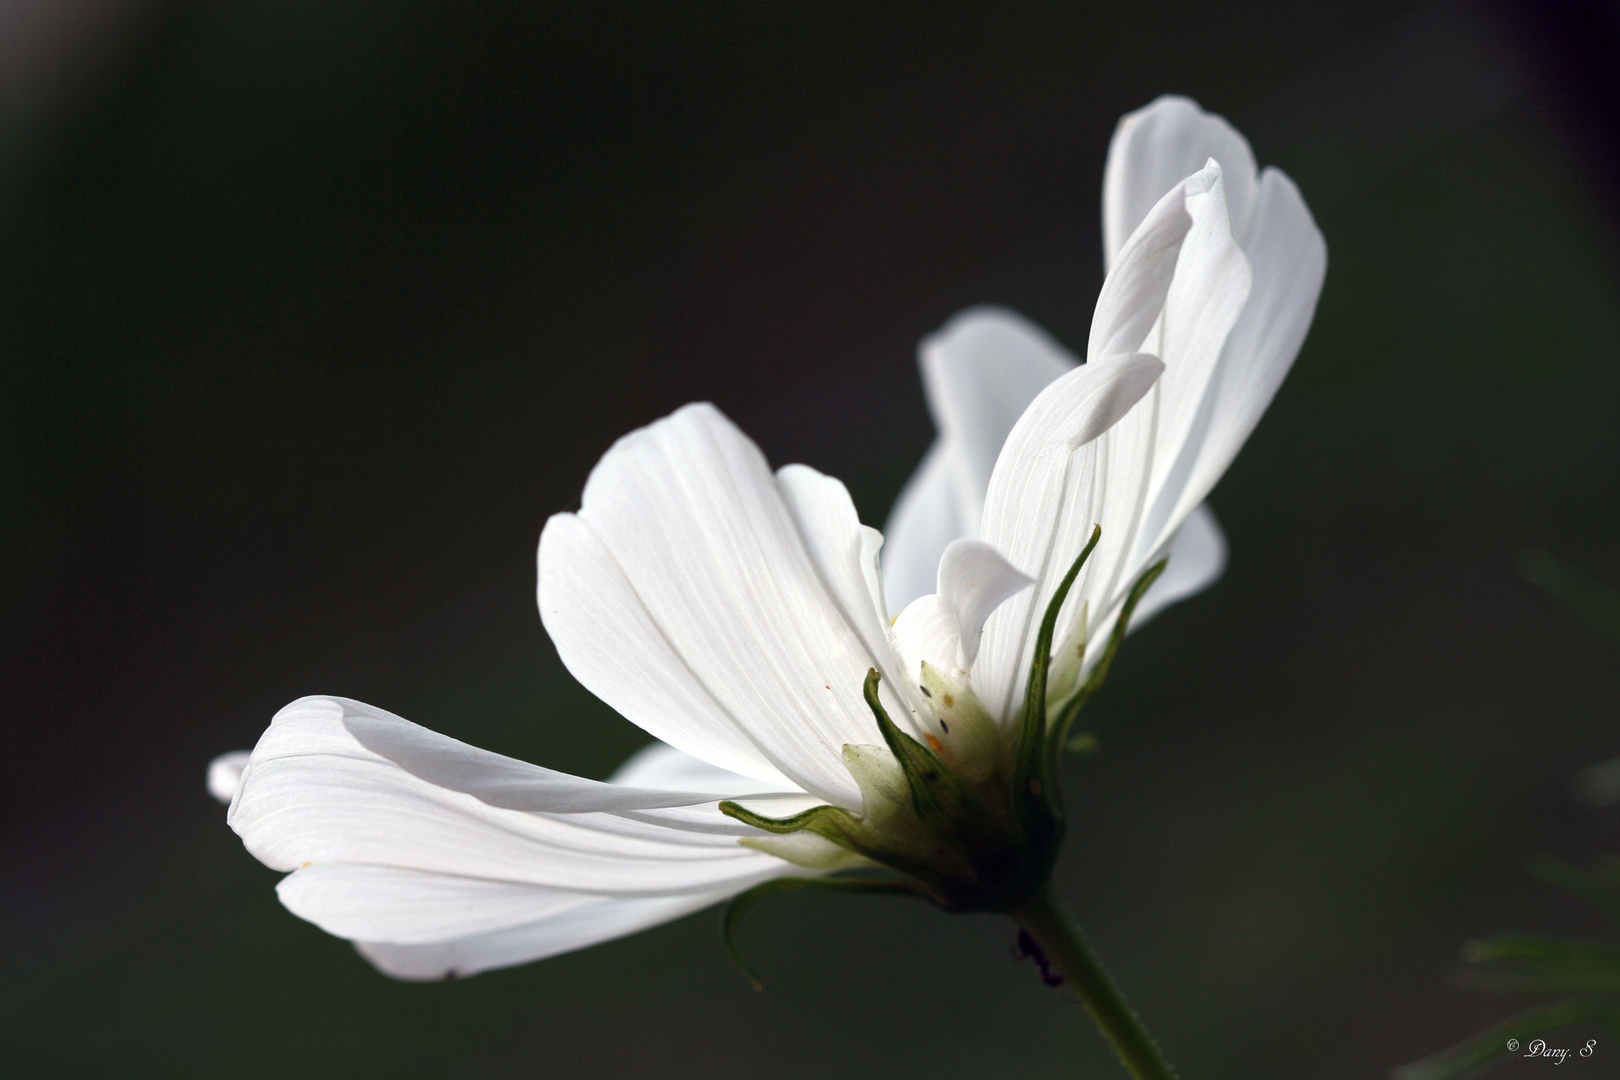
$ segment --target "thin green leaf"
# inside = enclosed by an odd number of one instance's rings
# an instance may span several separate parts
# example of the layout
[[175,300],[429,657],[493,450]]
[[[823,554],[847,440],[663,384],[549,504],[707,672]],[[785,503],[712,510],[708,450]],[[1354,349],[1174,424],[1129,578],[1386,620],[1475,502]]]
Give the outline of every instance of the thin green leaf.
[[1526,934],[1509,934],[1466,944],[1463,957],[1473,966],[1460,971],[1457,981],[1466,988],[1518,992],[1620,992],[1620,947],[1608,943]]
[[903,895],[924,896],[917,888],[905,882],[862,878],[784,877],[765,882],[741,893],[729,900],[722,909],[721,930],[724,945],[730,958],[756,991],[763,991],[764,983],[743,957],[736,941],[736,933],[743,915],[755,904],[770,896],[813,888],[831,891],[854,892],[881,895]]
[[1450,1080],[1483,1070],[1513,1052],[1506,1047],[1509,1040],[1517,1040],[1520,1050],[1529,1038],[1604,1015],[1610,1010],[1605,1003],[1590,999],[1575,999],[1533,1009],[1506,1020],[1438,1054],[1401,1067],[1393,1072],[1393,1080]]
[[1620,947],[1610,943],[1534,934],[1505,934],[1469,942],[1464,949],[1465,959],[1472,963],[1485,963],[1506,960],[1540,960],[1620,963]]

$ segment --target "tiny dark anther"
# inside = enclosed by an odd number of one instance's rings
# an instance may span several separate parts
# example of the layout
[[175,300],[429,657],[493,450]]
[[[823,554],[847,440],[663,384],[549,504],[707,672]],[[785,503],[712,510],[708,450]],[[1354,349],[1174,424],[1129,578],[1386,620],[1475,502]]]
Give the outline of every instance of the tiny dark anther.
[[948,724],[942,719],[938,720],[941,728],[944,733],[948,735],[949,731]]
[[1050,987],[1062,986],[1065,981],[1061,973],[1057,972],[1048,957],[1026,930],[1020,929],[1017,939],[1015,960],[1020,961],[1025,958],[1033,959],[1041,975],[1043,983]]
[[919,689],[922,694],[926,697],[930,698],[932,697],[931,693],[926,686],[919,685]]
[[931,769],[921,774],[921,778],[924,782],[931,783],[939,780],[939,774]]

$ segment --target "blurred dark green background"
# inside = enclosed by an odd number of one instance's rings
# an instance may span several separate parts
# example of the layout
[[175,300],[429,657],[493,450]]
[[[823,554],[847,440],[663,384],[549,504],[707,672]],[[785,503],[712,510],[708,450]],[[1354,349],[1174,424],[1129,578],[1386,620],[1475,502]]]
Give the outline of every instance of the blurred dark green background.
[[[790,896],[757,911],[743,937],[771,985],[757,997],[721,956],[712,913],[549,962],[447,985],[397,985],[283,909],[201,785],[211,755],[251,744],[276,707],[305,692],[353,695],[490,749],[601,777],[644,740],[562,672],[532,610],[532,549],[546,515],[574,507],[587,470],[614,437],[695,397],[718,401],[779,461],[803,460],[843,477],[875,524],[930,438],[911,351],[917,338],[967,302],[1007,302],[1080,346],[1101,272],[1096,208],[1105,143],[1118,114],[1178,90],[1229,116],[1303,188],[1330,243],[1329,276],[1313,335],[1271,412],[1213,499],[1233,545],[1227,578],[1134,637],[1090,715],[1104,752],[1069,768],[1074,824],[1061,878],[1083,925],[1188,1077],[1369,1077],[1446,1045],[1525,1002],[1457,992],[1445,981],[1462,939],[1504,929],[1596,933],[1594,917],[1522,871],[1536,849],[1580,860],[1620,848],[1620,808],[1585,810],[1567,792],[1576,769],[1620,753],[1620,654],[1514,573],[1519,552],[1539,545],[1620,586],[1620,292],[1615,224],[1620,23],[1603,3],[1117,4],[671,5],[63,1],[0,26],[0,487],[7,513],[0,564],[1,1062],[14,1076],[395,1076],[996,1077],[1122,1075],[1080,1011],[1011,959],[1011,925],[885,900]],[[1615,1075],[1619,1044],[1559,1074]]]

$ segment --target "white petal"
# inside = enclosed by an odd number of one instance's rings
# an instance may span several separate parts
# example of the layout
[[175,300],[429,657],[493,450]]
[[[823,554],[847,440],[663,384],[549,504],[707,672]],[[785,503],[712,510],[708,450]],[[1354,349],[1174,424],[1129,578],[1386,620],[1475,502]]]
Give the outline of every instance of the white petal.
[[881,580],[879,553],[884,541],[882,534],[862,524],[844,484],[805,465],[794,464],[777,472],[777,485],[804,542],[809,557],[848,625],[859,635],[870,656],[879,661],[887,658],[889,618]]
[[207,790],[217,801],[228,806],[234,798],[239,786],[242,773],[249,759],[251,751],[241,750],[224,753],[214,758],[208,765],[206,779]]
[[[633,809],[620,812],[542,813],[498,808],[469,794],[435,785],[363,746],[343,720],[361,706],[334,698],[299,700],[279,712],[254,751],[228,819],[252,854],[274,869],[288,870],[323,864],[360,864],[600,894],[654,895],[722,888],[772,867],[767,858],[736,844],[736,836],[755,832],[733,821],[728,835],[713,804],[690,807]],[[600,784],[633,804],[640,798],[636,789]]]
[[900,610],[935,588],[938,562],[946,546],[956,538],[977,534],[983,493],[969,501],[960,482],[960,468],[950,446],[942,438],[936,440],[899,495],[886,524],[882,566],[885,597],[891,611]]
[[1194,493],[1188,489],[1189,480],[1198,466],[1213,402],[1210,392],[1229,335],[1243,311],[1251,289],[1251,265],[1231,232],[1220,175],[1215,175],[1205,191],[1188,190],[1184,205],[1193,222],[1180,249],[1173,280],[1165,298],[1158,335],[1159,355],[1167,368],[1158,388],[1159,406],[1150,499],[1146,519],[1137,542],[1146,559],[1162,548],[1208,490]]
[[1168,566],[1142,597],[1132,617],[1129,629],[1133,631],[1143,625],[1158,612],[1172,604],[1203,591],[1219,579],[1226,566],[1227,545],[1223,534],[1207,504],[1201,504],[1180,528],[1170,546]]
[[359,951],[383,972],[399,979],[431,980],[472,975],[479,972],[534,961],[619,937],[677,918],[727,898],[731,893],[708,893],[672,897],[595,899],[557,914],[515,927],[434,944],[411,945],[366,941],[356,942]]
[[530,885],[374,865],[322,864],[301,868],[278,882],[277,896],[290,911],[331,934],[352,940],[373,940],[407,944],[433,943],[519,926],[600,900],[591,894],[546,889]]
[[1222,166],[1234,230],[1240,241],[1247,237],[1255,200],[1257,167],[1247,140],[1220,116],[1202,111],[1195,102],[1182,96],[1166,95],[1121,119],[1112,139],[1105,168],[1103,195],[1103,225],[1106,266],[1111,268],[1125,242],[1164,194],[1212,157]]
[[1276,169],[1267,169],[1261,177],[1259,196],[1246,252],[1253,269],[1254,284],[1241,316],[1228,337],[1221,361],[1207,430],[1182,501],[1201,501],[1228,467],[1270,403],[1296,357],[1309,329],[1326,271],[1326,245],[1294,183]]
[[586,521],[574,514],[556,514],[547,522],[539,544],[538,601],[543,622],[569,672],[616,710],[649,733],[723,769],[747,775],[769,785],[785,788],[795,786],[768,759],[686,663],[649,613],[607,546]]
[[920,361],[926,397],[938,431],[953,449],[962,491],[969,506],[980,506],[1002,444],[1024,410],[1041,390],[1079,363],[1078,359],[1036,325],[1010,309],[978,306],[958,314],[920,344]]
[[632,755],[609,778],[608,783],[641,788],[714,792],[729,797],[770,793],[774,789],[758,780],[722,769],[662,742],[653,742]]
[[[874,655],[829,594],[759,449],[710,405],[692,405],[618,441],[592,472],[578,516],[553,518],[541,540],[540,598],[543,619],[568,667],[587,687],[655,736],[725,768],[755,776],[745,744],[803,789],[837,805],[859,807],[859,791],[840,759],[842,744],[873,741],[877,732],[861,691],[868,668],[889,668],[895,658]],[[586,568],[551,547],[552,536],[569,520],[593,532],[607,557]],[[660,674],[677,664],[687,671],[681,707],[670,708],[653,683],[633,670],[643,655],[656,655]],[[695,686],[709,699],[709,715],[684,707]]]
[[977,655],[984,623],[993,611],[1014,594],[1035,584],[1035,579],[1023,573],[1013,566],[991,545],[975,539],[959,539],[947,547],[940,561],[938,577],[938,593],[950,607],[959,629],[961,658],[956,667],[969,671]]
[[962,657],[960,628],[955,614],[943,597],[931,593],[916,599],[900,614],[894,625],[897,647],[903,658],[905,678],[913,685],[920,681],[920,665],[924,662],[945,672],[960,674],[965,670]]
[[[724,792],[635,788],[576,777],[474,747],[365,704],[345,699],[305,699],[302,707],[324,718],[329,709],[339,710],[341,723],[359,745],[390,761],[412,775],[438,787],[469,794],[490,805],[505,809],[568,813],[639,810],[690,805],[712,801]],[[312,725],[316,753],[322,748],[324,725]],[[290,734],[285,745],[290,750],[295,745]]]
[[1027,669],[1034,642],[1031,620],[1037,620],[1057,585],[1086,542],[1105,492],[1097,486],[1099,459],[1096,440],[1147,393],[1164,368],[1154,356],[1134,355],[1093,360],[1056,381],[1038,396],[1012,431],[994,471],[987,496],[981,536],[1014,566],[1036,578],[1038,587],[1018,594],[994,611],[987,622],[973,676],[973,688],[993,718],[1003,722],[1011,715],[1014,697]]
[[977,535],[984,496],[995,461],[1017,418],[1040,391],[1079,362],[1076,358],[1036,325],[1009,309],[987,306],[962,311],[920,344],[919,357],[925,392],[940,437],[898,499],[887,526],[883,566],[890,611],[900,610],[917,597],[933,591],[939,559],[952,539]]
[[1189,211],[1193,200],[1220,186],[1220,168],[1213,162],[1179,182],[1154,205],[1135,232],[1126,240],[1100,291],[1088,337],[1087,358],[1090,363],[1107,356],[1130,354],[1139,351],[1159,318],[1176,275],[1184,241],[1195,222]]

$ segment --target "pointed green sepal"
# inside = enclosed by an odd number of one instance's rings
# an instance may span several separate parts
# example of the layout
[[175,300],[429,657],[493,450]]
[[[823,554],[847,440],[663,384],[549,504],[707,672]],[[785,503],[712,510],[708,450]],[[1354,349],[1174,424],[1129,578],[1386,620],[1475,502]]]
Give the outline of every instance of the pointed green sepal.
[[746,824],[775,835],[787,835],[803,832],[813,833],[858,855],[873,857],[876,853],[873,843],[875,838],[862,820],[848,810],[828,805],[817,806],[785,818],[773,818],[758,814],[731,800],[719,802],[721,812]]
[[1026,692],[1023,719],[1015,744],[1013,771],[1016,784],[1026,788],[1043,782],[1050,787],[1052,770],[1043,767],[1042,755],[1047,739],[1046,699],[1048,670],[1052,661],[1051,652],[1057,618],[1077,576],[1100,540],[1100,526],[1095,526],[1089,540],[1059,584],[1048,604],[1038,630]]
[[937,755],[898,727],[889,716],[879,697],[880,675],[875,669],[870,669],[862,690],[887,746],[900,765],[910,789],[913,808],[919,820],[937,830],[952,831],[969,820],[965,810],[972,797],[971,785]]
[[722,910],[721,929],[724,946],[730,958],[756,991],[763,991],[764,983],[743,957],[736,941],[736,933],[745,912],[759,901],[777,894],[815,888],[823,890],[885,895],[908,895],[928,898],[926,893],[914,885],[900,881],[859,878],[785,877],[765,882],[741,893],[729,900]]
[[1113,660],[1129,628],[1130,620],[1141,598],[1167,567],[1168,557],[1155,563],[1139,577],[1130,590],[1111,631],[1108,642],[1092,671],[1052,728],[1048,759],[1054,769],[1068,740],[1068,732],[1084,703],[1101,687],[1107,676]]

